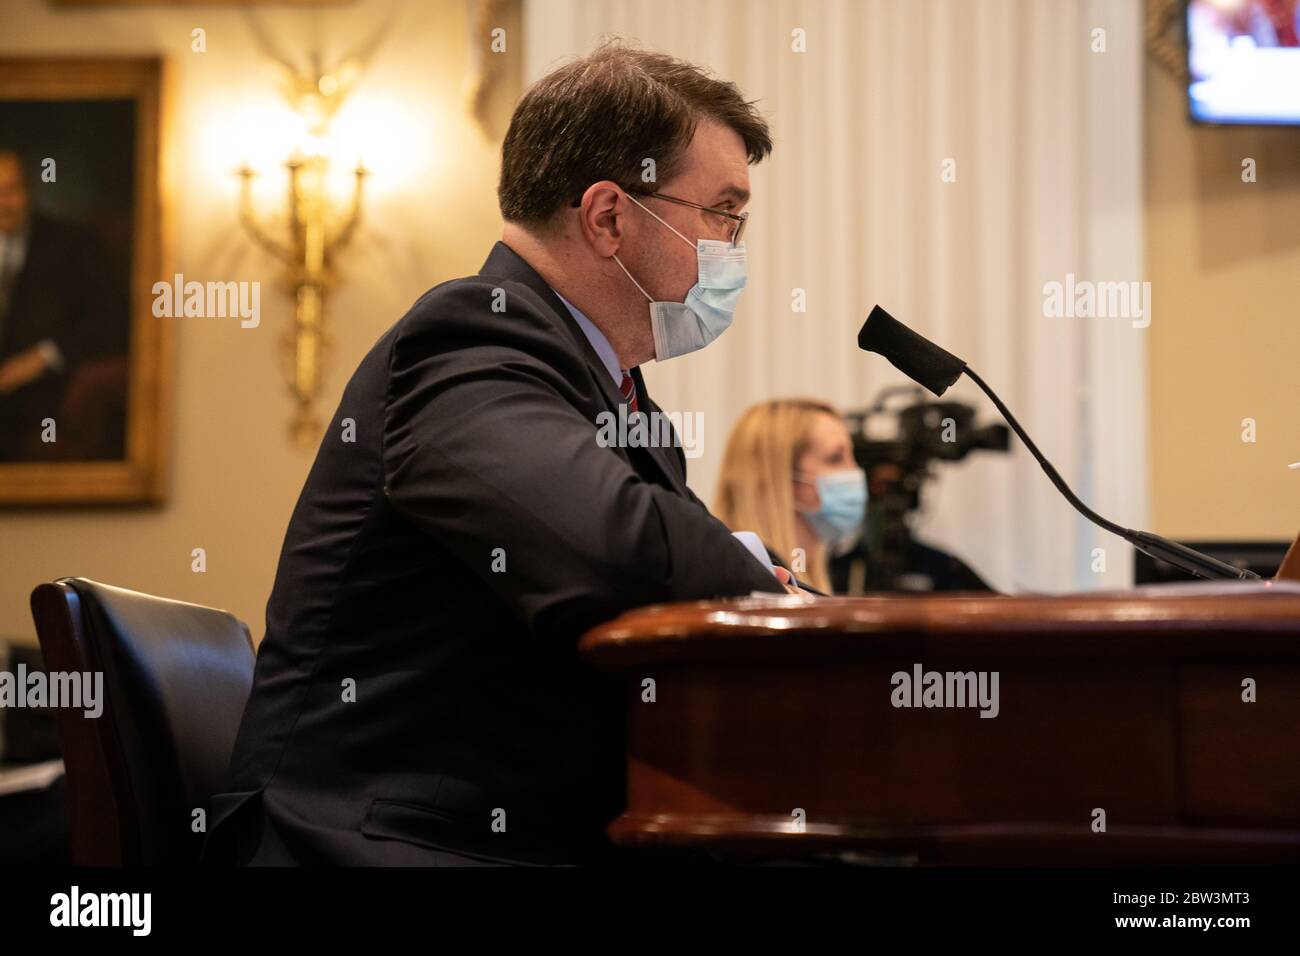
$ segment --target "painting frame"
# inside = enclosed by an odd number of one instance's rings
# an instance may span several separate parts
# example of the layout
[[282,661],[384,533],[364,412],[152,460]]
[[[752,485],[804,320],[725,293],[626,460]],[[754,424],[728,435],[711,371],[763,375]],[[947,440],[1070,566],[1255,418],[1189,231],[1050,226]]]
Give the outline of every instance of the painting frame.
[[131,100],[135,107],[132,236],[129,277],[129,342],[123,458],[91,460],[0,462],[0,506],[115,504],[156,504],[166,500],[174,330],[171,318],[155,318],[152,313],[152,286],[159,276],[170,274],[170,259],[165,238],[163,187],[165,64],[159,57],[92,57],[52,55],[0,57],[0,100],[49,101]]

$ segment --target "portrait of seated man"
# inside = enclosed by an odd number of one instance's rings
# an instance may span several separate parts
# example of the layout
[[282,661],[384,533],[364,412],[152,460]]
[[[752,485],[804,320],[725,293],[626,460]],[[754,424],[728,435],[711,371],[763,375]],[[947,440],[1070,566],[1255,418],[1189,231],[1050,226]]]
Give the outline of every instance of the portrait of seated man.
[[0,146],[0,462],[122,458],[124,451],[129,310],[125,276],[116,277],[104,241],[92,226],[42,212],[33,201],[33,166],[18,151]]

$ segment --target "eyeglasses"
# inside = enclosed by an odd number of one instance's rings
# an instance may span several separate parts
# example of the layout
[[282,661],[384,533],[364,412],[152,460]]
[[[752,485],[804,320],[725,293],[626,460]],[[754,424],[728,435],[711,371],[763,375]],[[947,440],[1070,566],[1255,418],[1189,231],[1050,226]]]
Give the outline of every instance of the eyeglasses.
[[[744,233],[749,216],[748,211],[736,214],[720,209],[706,206],[690,201],[667,195],[660,192],[639,192],[632,188],[624,187],[629,194],[660,199],[703,211],[733,222],[728,239],[729,243],[734,246],[739,244]],[[570,204],[574,207],[581,206],[581,196]]]
[[657,198],[706,212],[734,222],[728,240],[732,246],[738,245],[745,230],[749,215],[748,211],[735,214],[717,208],[709,207],[690,201],[671,196],[658,192],[640,194],[645,196]]

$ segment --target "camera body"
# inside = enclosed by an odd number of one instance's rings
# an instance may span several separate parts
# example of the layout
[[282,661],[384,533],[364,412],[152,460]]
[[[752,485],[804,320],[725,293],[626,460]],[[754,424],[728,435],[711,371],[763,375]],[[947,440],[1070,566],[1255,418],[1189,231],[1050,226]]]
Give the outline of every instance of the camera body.
[[958,462],[974,451],[1008,452],[1010,431],[1004,424],[977,425],[975,407],[958,402],[927,400],[923,389],[908,385],[885,388],[870,408],[845,414],[856,461],[866,474],[869,491],[867,512],[861,536],[849,552],[831,558],[831,575],[836,592],[962,590],[987,590],[987,585],[960,560],[919,542],[912,535],[908,516],[920,507],[923,486],[933,475],[935,462]]

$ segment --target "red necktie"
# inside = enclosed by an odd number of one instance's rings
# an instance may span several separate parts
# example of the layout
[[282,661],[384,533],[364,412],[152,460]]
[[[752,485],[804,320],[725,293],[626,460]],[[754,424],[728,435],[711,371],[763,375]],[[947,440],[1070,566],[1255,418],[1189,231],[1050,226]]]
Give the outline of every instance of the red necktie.
[[636,393],[635,383],[629,372],[625,371],[620,388],[624,400],[629,405],[630,411],[634,413],[638,411],[638,405]]

